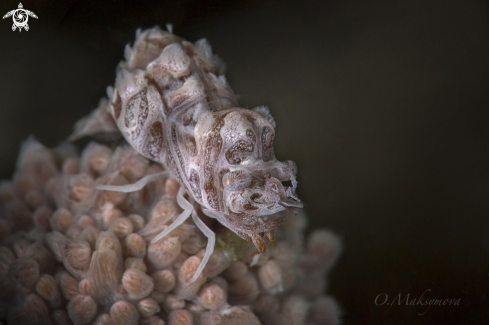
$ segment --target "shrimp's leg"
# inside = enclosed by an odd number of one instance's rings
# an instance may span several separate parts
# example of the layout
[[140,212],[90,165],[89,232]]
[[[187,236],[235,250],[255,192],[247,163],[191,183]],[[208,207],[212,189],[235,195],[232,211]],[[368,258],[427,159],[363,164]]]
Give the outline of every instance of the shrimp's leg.
[[193,210],[193,208],[191,204],[183,197],[184,190],[183,186],[181,186],[178,192],[177,197],[177,201],[179,204],[184,210],[175,220],[171,225],[151,240],[151,244],[156,242],[167,235],[176,228],[184,222],[191,214]]
[[197,226],[208,239],[208,241],[205,254],[199,266],[191,280],[193,283],[200,275],[207,263],[214,250],[215,244],[215,236],[214,232],[207,227],[203,221],[199,218],[194,209],[192,213],[192,218],[194,222]]
[[252,263],[251,261],[250,267],[252,267],[256,265],[257,265],[258,262],[261,255],[261,253],[259,253],[253,256],[253,258]]
[[149,183],[161,178],[172,176],[170,171],[163,171],[165,172],[156,173],[148,175],[144,177],[134,184],[130,184],[118,186],[112,185],[100,185],[96,186],[96,189],[128,193],[129,192],[134,192],[140,190]]
[[185,190],[182,185],[179,190],[177,197],[177,201],[181,208],[185,209],[184,210],[169,227],[162,232],[154,238],[151,242],[153,243],[162,238],[184,222],[192,213],[192,219],[196,225],[208,239],[208,242],[206,247],[206,251],[199,266],[191,279],[191,283],[195,281],[201,274],[214,250],[215,242],[215,235],[213,231],[208,228],[202,220],[198,216],[190,203],[185,199],[183,195]]

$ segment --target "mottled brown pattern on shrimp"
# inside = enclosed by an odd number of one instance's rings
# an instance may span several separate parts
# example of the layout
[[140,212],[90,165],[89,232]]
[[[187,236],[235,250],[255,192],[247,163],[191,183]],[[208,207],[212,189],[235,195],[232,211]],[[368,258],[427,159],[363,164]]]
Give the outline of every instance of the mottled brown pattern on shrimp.
[[188,179],[191,190],[194,194],[195,198],[198,202],[202,202],[202,196],[200,186],[201,188],[200,179],[196,170],[195,169],[191,169]]
[[246,210],[258,210],[258,207],[255,206],[248,203],[247,203],[243,205],[243,208]]
[[185,133],[183,136],[185,147],[188,154],[192,157],[193,157],[197,156],[198,152],[197,149],[197,145],[195,141],[195,139],[192,135],[188,134]]
[[168,97],[169,106],[173,107],[172,108],[172,112],[175,112],[181,109],[186,106],[184,104],[190,99],[188,95],[184,93],[182,94],[178,94],[173,97]]
[[[136,144],[140,134],[148,115],[148,102],[146,96],[146,89],[135,95],[128,101],[125,114],[125,125],[131,132],[131,140]],[[137,120],[135,119],[137,115]]]
[[204,176],[206,179],[212,176],[216,167],[215,164],[218,158],[219,154],[221,150],[223,141],[220,134],[220,129],[225,125],[224,116],[221,117],[207,137],[206,141],[204,145],[204,166],[203,164],[204,172]]
[[133,134],[133,140],[136,144],[140,136],[141,132],[148,117],[149,111],[148,102],[146,94],[146,90],[142,93],[141,97],[141,101],[140,110],[138,116],[137,126],[136,129]]
[[274,159],[274,155],[273,146],[274,135],[273,131],[270,127],[266,126],[262,128],[261,143],[262,141],[263,154],[263,160],[266,162]]
[[160,159],[161,155],[161,151],[163,150],[164,136],[162,123],[159,121],[155,121],[152,125],[150,129],[144,145],[142,150],[145,155],[152,159],[156,160]]
[[185,161],[180,150],[180,148],[176,132],[176,127],[173,123],[171,126],[171,138],[173,146],[173,150],[174,149],[183,174],[186,174],[186,166]]
[[251,142],[246,141],[242,140],[240,140],[234,144],[226,153],[226,158],[229,163],[235,165],[239,164],[242,160],[246,158],[240,154],[247,153],[252,153],[254,149],[254,144]]
[[[165,163],[170,169],[173,173],[175,177],[179,182],[182,186],[184,184],[183,179],[185,178],[182,178],[180,171],[175,161],[171,152],[167,152],[170,150],[167,150],[166,158],[166,162]],[[170,148],[168,142],[167,144],[167,148]]]
[[222,117],[216,124],[208,136],[206,142],[204,146],[204,177],[204,190],[207,196],[207,200],[209,204],[212,208],[216,210],[220,210],[219,202],[218,197],[218,192],[215,186],[214,181],[214,172],[216,165],[216,163],[220,153],[223,141],[220,134],[220,130],[224,125],[224,117]]
[[174,114],[180,111],[186,111],[192,108],[193,105],[195,104],[193,99],[188,94],[184,93],[175,94],[169,93],[163,101],[164,103],[164,109],[165,115],[169,117]]
[[[220,170],[218,176],[218,180],[219,184],[222,184],[222,182],[224,175],[230,171],[228,168],[225,168]],[[223,190],[224,190],[222,186],[219,187],[218,197],[221,203],[225,201],[224,196]]]
[[128,130],[126,132],[131,130],[132,126],[131,123],[134,119],[136,115],[136,112],[135,112],[138,108],[139,107],[135,107],[135,98],[137,95],[133,97],[132,97],[130,101],[127,103],[124,116],[124,120],[125,126]]
[[209,178],[205,180],[204,187],[204,191],[206,192],[208,205],[209,204],[214,210],[219,210],[219,206],[218,195],[216,188],[215,189],[214,179],[211,175]]

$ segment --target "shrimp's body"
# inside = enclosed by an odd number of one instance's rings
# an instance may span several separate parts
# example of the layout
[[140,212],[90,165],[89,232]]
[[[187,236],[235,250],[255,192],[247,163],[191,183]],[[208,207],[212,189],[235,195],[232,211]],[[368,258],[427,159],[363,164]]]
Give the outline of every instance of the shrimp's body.
[[[259,254],[265,250],[264,235],[273,243],[273,231],[283,220],[283,210],[303,207],[295,193],[296,183],[296,166],[292,161],[280,162],[274,157],[273,144],[275,123],[268,109],[262,106],[252,109],[240,108],[235,95],[225,79],[222,62],[213,54],[207,40],[200,40],[193,44],[157,27],[137,34],[137,38],[133,47],[126,46],[125,59],[119,66],[115,86],[109,89],[110,112],[118,128],[130,144],[142,155],[152,160],[165,164],[189,195],[202,206],[204,213],[214,218],[241,237],[254,243]],[[186,210],[171,229],[183,222],[191,214],[192,206],[183,197],[183,191],[179,195],[179,204]],[[211,240],[213,233],[208,228],[204,229],[197,224]],[[292,181],[292,186],[285,188],[281,182]],[[194,213],[194,221],[202,223]],[[114,186],[99,188],[115,190]],[[206,251],[207,259],[212,252]]]

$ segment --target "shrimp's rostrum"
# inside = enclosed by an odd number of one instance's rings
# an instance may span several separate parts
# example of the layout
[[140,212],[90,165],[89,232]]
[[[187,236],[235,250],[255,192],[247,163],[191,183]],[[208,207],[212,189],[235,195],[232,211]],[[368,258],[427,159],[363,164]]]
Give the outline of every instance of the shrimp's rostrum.
[[[125,60],[119,64],[115,86],[108,89],[111,114],[118,128],[130,144],[143,156],[166,165],[182,186],[178,196],[178,202],[185,210],[171,226],[153,240],[159,240],[191,215],[198,226],[209,239],[206,254],[197,273],[201,271],[213,249],[214,235],[197,216],[193,209],[193,205],[184,198],[184,192],[188,193],[190,201],[200,204],[204,213],[218,221],[244,239],[254,243],[257,253],[265,252],[265,237],[274,244],[274,230],[283,220],[286,211],[301,208],[302,204],[295,194],[297,184],[295,177],[297,171],[295,163],[291,161],[280,162],[275,157],[273,149],[275,123],[267,107],[262,106],[251,109],[240,108],[237,99],[224,77],[223,64],[213,53],[206,39],[191,43],[156,27],[136,34],[137,38],[133,47],[127,46],[125,52]],[[98,189],[130,191],[138,189],[156,177],[149,177],[134,185],[115,187],[101,185]],[[286,187],[281,183],[289,180],[292,186]]]

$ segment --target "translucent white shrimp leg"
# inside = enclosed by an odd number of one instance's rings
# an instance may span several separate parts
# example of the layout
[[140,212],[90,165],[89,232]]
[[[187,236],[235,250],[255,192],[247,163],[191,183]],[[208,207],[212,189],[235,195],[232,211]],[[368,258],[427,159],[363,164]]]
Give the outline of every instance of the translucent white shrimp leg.
[[193,282],[199,277],[207,263],[214,250],[215,242],[215,236],[214,232],[207,227],[200,219],[197,215],[191,204],[185,199],[183,195],[185,190],[182,185],[179,190],[177,197],[177,202],[184,210],[170,226],[154,238],[153,238],[151,242],[154,243],[168,234],[173,230],[180,225],[192,214],[192,218],[194,222],[197,226],[208,239],[208,241],[205,254],[198,268],[192,277],[191,282]]
[[140,190],[149,183],[161,178],[172,176],[170,171],[163,171],[165,172],[156,173],[148,175],[144,177],[135,183],[134,184],[130,184],[118,186],[112,185],[100,185],[96,186],[96,189],[101,190],[106,190],[126,193],[130,192],[134,192]]
[[177,201],[178,203],[184,210],[175,220],[171,225],[151,240],[151,243],[154,243],[167,235],[176,228],[184,222],[191,215],[193,208],[191,204],[183,197],[183,195],[185,191],[183,187],[184,186],[181,186],[178,192],[177,197]]
[[205,254],[199,266],[191,280],[193,283],[200,275],[207,263],[214,250],[215,244],[215,236],[214,232],[207,227],[203,221],[199,218],[194,209],[192,212],[192,218],[194,222],[197,226],[208,239],[208,241]]

